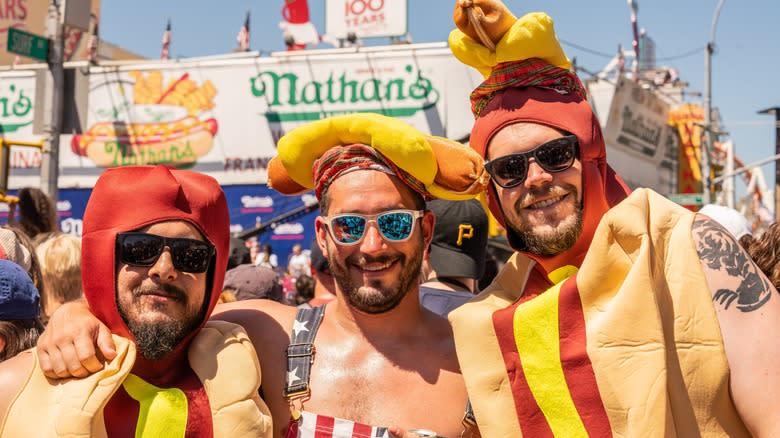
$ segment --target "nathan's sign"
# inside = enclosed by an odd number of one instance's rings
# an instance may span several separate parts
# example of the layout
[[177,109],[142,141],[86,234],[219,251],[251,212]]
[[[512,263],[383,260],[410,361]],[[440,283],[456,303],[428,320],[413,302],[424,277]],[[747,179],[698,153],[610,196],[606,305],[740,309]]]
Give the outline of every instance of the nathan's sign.
[[251,79],[251,90],[253,95],[267,100],[269,110],[264,114],[269,122],[310,121],[347,112],[374,112],[394,117],[412,117],[418,112],[434,107],[439,99],[440,94],[431,81],[410,64],[397,71],[391,70],[390,74],[378,75],[372,71],[360,72],[351,72],[343,70],[330,71],[323,80],[305,79],[295,73],[291,72],[281,74],[274,71],[263,71]]
[[[337,114],[372,111],[400,118],[423,132],[455,139],[468,138],[473,121],[467,94],[481,82],[480,74],[458,62],[443,44],[437,47],[412,45],[388,51],[379,49],[345,53],[315,51],[288,56],[284,54],[267,57],[172,62],[166,63],[154,62],[90,68],[86,118],[82,132],[63,136],[60,141],[60,187],[87,187],[94,183],[101,168],[139,164],[163,163],[207,173],[224,185],[265,183],[267,162],[276,154],[276,143],[284,134],[306,122]],[[7,96],[9,113],[13,114],[14,103],[27,96],[34,100],[28,92],[9,92],[4,73],[0,73],[0,97]],[[11,178],[12,186],[33,185],[38,181]]]
[[7,136],[10,138],[21,136],[28,136],[32,134],[32,127],[34,115],[33,107],[35,99],[35,80],[34,76],[20,76],[18,77],[5,77],[0,80],[0,136]]
[[633,151],[649,157],[655,157],[657,152],[662,150],[671,129],[667,123],[669,106],[650,91],[627,79],[621,77],[616,88],[610,108],[605,133],[605,139],[608,144],[619,145]]

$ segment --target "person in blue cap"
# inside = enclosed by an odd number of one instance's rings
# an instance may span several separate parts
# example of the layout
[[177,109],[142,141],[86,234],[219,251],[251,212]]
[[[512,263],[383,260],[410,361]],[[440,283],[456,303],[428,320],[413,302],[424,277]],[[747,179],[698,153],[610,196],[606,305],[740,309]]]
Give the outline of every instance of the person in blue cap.
[[0,362],[34,346],[40,334],[44,328],[39,318],[40,312],[40,295],[27,272],[20,266],[12,261],[0,259]]

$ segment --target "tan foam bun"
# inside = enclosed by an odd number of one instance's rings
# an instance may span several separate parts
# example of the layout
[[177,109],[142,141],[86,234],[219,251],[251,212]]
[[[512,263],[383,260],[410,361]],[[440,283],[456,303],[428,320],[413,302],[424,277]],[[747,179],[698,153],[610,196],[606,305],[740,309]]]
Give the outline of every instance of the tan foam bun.
[[482,157],[472,149],[458,142],[443,137],[433,136],[425,136],[432,148],[436,157],[438,169],[434,181],[435,185],[451,193],[462,195],[467,198],[475,196],[483,192],[489,180],[489,175],[484,169]]
[[456,25],[462,32],[475,41],[480,42],[492,51],[506,32],[510,29],[517,19],[500,0],[457,0],[453,14],[453,18]]
[[308,189],[295,182],[290,176],[284,167],[279,157],[275,155],[269,162],[267,168],[267,178],[269,186],[280,193],[287,195],[293,195],[302,193],[307,191]]

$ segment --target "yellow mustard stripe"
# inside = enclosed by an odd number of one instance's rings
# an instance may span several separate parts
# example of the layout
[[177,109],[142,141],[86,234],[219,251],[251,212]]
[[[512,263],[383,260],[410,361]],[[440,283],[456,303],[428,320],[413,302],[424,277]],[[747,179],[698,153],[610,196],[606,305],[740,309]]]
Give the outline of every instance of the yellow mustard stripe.
[[574,404],[564,375],[560,357],[558,311],[561,282],[532,300],[518,306],[513,318],[515,340],[525,378],[532,394],[548,423],[555,437],[588,437],[588,434]]
[[548,274],[548,278],[552,281],[553,284],[558,284],[572,276],[577,273],[578,269],[576,266],[570,265],[566,265],[556,269],[552,271]]
[[130,374],[122,384],[129,395],[140,403],[139,416],[135,434],[135,438],[181,438],[185,436],[188,412],[188,402],[185,394],[179,388],[159,388],[147,382],[135,375]]

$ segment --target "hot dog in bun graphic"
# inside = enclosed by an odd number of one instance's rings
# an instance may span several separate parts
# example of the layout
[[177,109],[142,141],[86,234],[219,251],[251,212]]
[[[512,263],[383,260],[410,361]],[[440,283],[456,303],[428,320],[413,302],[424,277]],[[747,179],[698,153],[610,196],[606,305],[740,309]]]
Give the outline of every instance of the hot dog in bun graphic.
[[[87,157],[99,167],[165,163],[176,166],[190,166],[210,151],[218,128],[217,119],[203,116],[203,112],[214,108],[213,99],[217,92],[213,84],[208,80],[199,85],[187,73],[165,80],[161,71],[153,70],[147,72],[131,71],[127,74],[133,79],[133,92],[132,103],[125,101],[122,112],[108,111],[113,116],[93,122],[85,133],[74,135],[71,141],[71,148],[77,155]],[[110,91],[111,100],[119,99],[125,95],[121,84],[119,89]]]
[[216,119],[212,118],[201,120],[191,115],[175,121],[140,123],[102,122],[92,125],[85,134],[74,135],[71,142],[72,149],[77,155],[89,157],[97,166],[108,167],[127,165],[167,163],[176,164],[191,164],[209,152],[218,128]]

